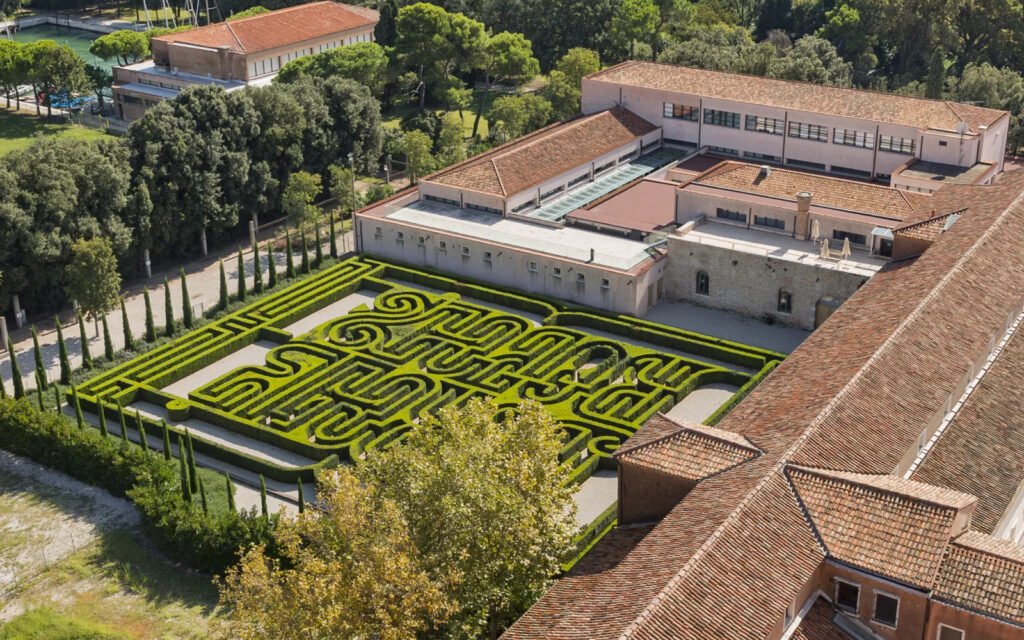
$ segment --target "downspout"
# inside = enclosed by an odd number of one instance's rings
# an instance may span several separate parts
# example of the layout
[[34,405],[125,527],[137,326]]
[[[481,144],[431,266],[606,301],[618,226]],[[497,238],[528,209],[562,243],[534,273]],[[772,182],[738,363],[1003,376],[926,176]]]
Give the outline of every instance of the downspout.
[[[876,126],[875,138],[873,148],[873,157],[872,161],[871,178],[872,182],[875,179],[877,166],[877,153],[879,148],[880,140],[880,135],[879,137],[880,129],[878,124]],[[891,185],[891,179],[890,182]]]
[[702,102],[702,98],[700,98],[698,108],[699,108],[698,119],[698,131],[697,148],[700,149],[702,145],[701,142],[702,134],[703,112]]

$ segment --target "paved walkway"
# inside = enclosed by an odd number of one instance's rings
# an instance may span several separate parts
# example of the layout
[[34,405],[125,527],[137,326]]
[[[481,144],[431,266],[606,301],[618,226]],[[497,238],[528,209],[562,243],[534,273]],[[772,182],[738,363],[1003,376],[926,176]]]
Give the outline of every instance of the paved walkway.
[[[219,301],[219,259],[224,259],[229,288],[232,293],[237,292],[237,250],[220,250],[185,266],[190,302],[197,317]],[[144,287],[149,288],[154,318],[159,332],[165,316],[165,300],[162,283],[164,276],[168,276],[174,315],[179,322],[182,315],[181,287],[178,269],[156,273],[147,282],[134,284],[124,291],[126,308],[135,339],[141,340],[145,330],[145,310],[142,292]],[[33,347],[29,327],[15,330],[9,325],[20,369],[26,389],[35,387]],[[37,324],[44,365],[49,379],[58,380],[60,367],[56,333],[51,321]],[[61,315],[64,324],[63,330],[72,368],[77,370],[81,364],[81,343],[77,324],[69,312],[65,310]],[[122,349],[124,343],[121,312],[119,307],[107,315],[109,331],[116,350]],[[93,359],[103,356],[102,328],[97,333],[95,323],[87,322],[87,337]],[[0,384],[4,384],[9,394],[13,392],[11,367],[9,357],[5,350],[0,350]],[[251,249],[244,252],[245,272],[250,289],[254,271]],[[260,241],[261,273],[266,284],[269,271],[264,239]],[[286,259],[284,251],[274,251],[277,272],[283,275]],[[353,246],[352,232],[339,236],[339,252]]]
[[771,325],[735,313],[703,307],[683,301],[666,301],[659,303],[642,317],[647,320],[744,344],[789,354],[798,347],[812,332],[801,329],[776,325]]

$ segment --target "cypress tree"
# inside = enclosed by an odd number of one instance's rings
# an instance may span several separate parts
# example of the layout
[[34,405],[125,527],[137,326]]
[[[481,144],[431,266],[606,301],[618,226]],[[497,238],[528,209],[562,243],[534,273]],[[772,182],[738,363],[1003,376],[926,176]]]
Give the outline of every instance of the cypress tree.
[[259,252],[258,254],[259,248],[258,243],[253,245],[254,277],[254,283],[253,287],[254,293],[259,294],[263,292],[263,283]]
[[1,377],[0,380],[0,399],[4,399],[7,398],[7,392],[5,387],[5,383],[3,381]]
[[46,372],[41,350],[38,339],[38,335],[33,325],[31,328],[33,343],[35,370],[37,374],[37,386],[41,385],[44,390],[47,388],[47,383]]
[[12,372],[12,380],[15,399],[22,399],[25,395],[25,391],[22,376],[15,352],[13,342],[9,336],[8,341],[8,352],[10,356],[10,360]]
[[323,256],[321,228],[318,219],[315,224],[315,265],[318,269],[322,265],[324,254]]
[[121,296],[120,303],[120,307],[121,311],[123,328],[124,348],[127,350],[136,350],[135,341],[130,326],[129,320],[125,305],[124,298]]
[[42,382],[41,377],[38,371],[34,373],[36,381],[36,389],[37,402],[39,410],[42,411],[44,410],[44,404],[42,390]]
[[222,310],[227,308],[230,302],[228,288],[227,279],[223,261],[222,258],[219,262],[219,269],[220,285],[218,306]]
[[208,515],[209,511],[206,492],[205,491],[205,487],[202,478],[199,478],[199,490],[201,499],[201,503],[204,515]]
[[126,418],[123,407],[119,402],[118,407],[118,414],[120,425],[121,439],[127,443],[128,439],[126,422]]
[[72,386],[71,390],[73,398],[76,420],[79,429],[84,429],[84,420],[76,387]]
[[330,215],[330,256],[335,259],[338,258],[336,228],[334,212],[332,211]]
[[80,334],[82,357],[82,367],[86,369],[92,369],[93,365],[84,319],[80,310],[77,313],[77,318]]
[[245,271],[243,253],[241,248],[239,248],[237,261],[238,265],[238,276],[237,280],[238,296],[238,301],[245,301],[246,297],[246,292]]
[[157,336],[155,324],[153,315],[150,295],[147,289],[144,288],[143,295],[144,295],[145,311],[145,340],[148,342],[154,342]]
[[298,510],[299,514],[304,513],[305,507],[304,492],[302,480],[300,479],[298,482]]
[[186,442],[188,458],[188,462],[190,475],[191,489],[193,493],[198,492],[198,476],[193,447],[193,444],[190,432],[186,429]]
[[101,400],[98,404],[98,416],[100,425],[99,427],[104,437],[110,436],[105,415],[105,408]]
[[[61,403],[60,392],[58,386],[54,384],[53,389],[55,401],[55,410],[58,415],[61,415]],[[0,389],[0,397],[4,397],[4,393],[2,393],[2,389]]]
[[58,339],[59,358],[60,366],[60,383],[66,385],[70,384],[72,371],[70,363],[69,356],[63,334],[60,320],[57,316],[55,323]]
[[293,255],[292,246],[290,238],[290,233],[286,228],[286,278],[291,279],[295,277],[295,272]]
[[227,500],[229,509],[233,512],[237,512],[234,496],[234,489],[229,475],[226,471],[224,474],[226,484],[227,494]]
[[165,335],[169,337],[174,336],[175,324],[173,312],[172,300],[169,283],[166,277],[164,279],[165,307]]
[[192,329],[194,324],[194,317],[190,298],[187,286],[186,274],[183,267],[180,272],[180,276],[182,296],[183,318],[183,324],[186,330]]
[[163,449],[164,460],[171,461],[171,450],[169,433],[169,429],[166,421],[162,419],[161,422],[162,427]]
[[273,250],[271,242],[268,241],[266,245],[266,249],[268,257],[268,287],[273,289],[277,284],[277,275],[276,264],[274,258]]
[[265,480],[262,474],[260,474],[260,485],[261,507],[262,516],[266,517],[268,516],[267,493],[266,485]]
[[304,274],[310,273],[310,259],[307,240],[304,232],[302,238],[302,253],[300,267],[300,272]]
[[140,444],[144,452],[148,452],[149,448],[145,429],[144,422],[139,411],[136,411],[136,416],[137,428],[140,438]]
[[191,492],[191,484],[185,459],[186,452],[181,435],[179,433],[178,437],[180,477],[180,485],[182,496],[186,503],[191,503],[192,499]]
[[114,358],[115,352],[109,331],[108,323],[105,315],[101,321],[103,333],[104,347],[104,356],[108,361],[112,361]]

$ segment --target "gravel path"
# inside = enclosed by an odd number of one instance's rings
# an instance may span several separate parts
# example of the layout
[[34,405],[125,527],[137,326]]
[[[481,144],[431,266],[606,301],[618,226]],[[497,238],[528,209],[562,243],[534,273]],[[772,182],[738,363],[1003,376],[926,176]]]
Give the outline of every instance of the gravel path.
[[691,391],[681,402],[676,405],[667,413],[668,417],[697,423],[701,423],[732,397],[740,388],[736,386],[722,383],[712,383]]

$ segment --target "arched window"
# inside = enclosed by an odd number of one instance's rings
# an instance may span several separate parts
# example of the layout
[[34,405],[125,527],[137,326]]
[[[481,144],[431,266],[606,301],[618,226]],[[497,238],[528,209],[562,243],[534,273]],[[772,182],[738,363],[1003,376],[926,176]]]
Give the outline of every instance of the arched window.
[[696,279],[696,293],[700,295],[709,295],[709,289],[710,281],[709,274],[705,271],[701,270],[697,272]]
[[778,293],[778,301],[777,310],[782,313],[792,313],[792,293],[781,288]]

